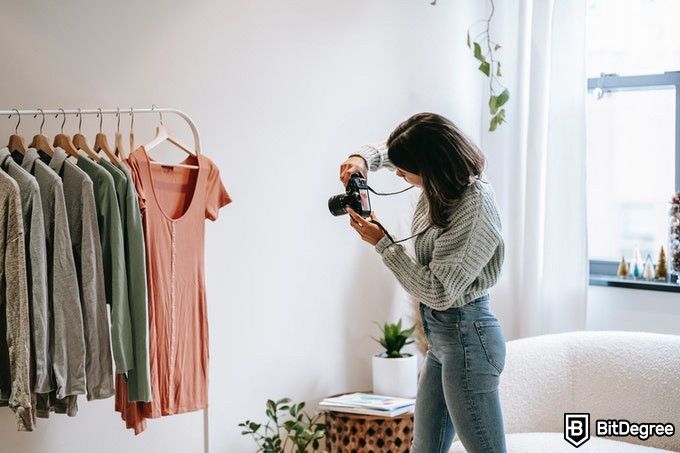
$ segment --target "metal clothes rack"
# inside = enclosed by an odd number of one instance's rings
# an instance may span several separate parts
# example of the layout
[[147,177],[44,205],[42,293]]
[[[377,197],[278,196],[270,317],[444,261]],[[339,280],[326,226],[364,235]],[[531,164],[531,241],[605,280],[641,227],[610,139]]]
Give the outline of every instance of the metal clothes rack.
[[[43,109],[39,108],[35,109],[22,109],[0,110],[0,115],[18,115],[20,119],[24,115],[31,115],[33,116],[42,115],[44,120],[45,115],[100,115],[114,115],[119,116],[127,114],[133,119],[135,114],[159,114],[161,123],[162,123],[162,113],[168,113],[175,114],[185,120],[192,132],[194,140],[194,151],[200,155],[200,135],[197,127],[194,121],[188,114],[181,110],[173,108],[159,108],[154,105],[150,108],[129,108],[125,109],[117,108],[113,109],[109,108],[105,109],[100,108],[94,109]],[[203,409],[204,453],[209,453],[209,408]]]

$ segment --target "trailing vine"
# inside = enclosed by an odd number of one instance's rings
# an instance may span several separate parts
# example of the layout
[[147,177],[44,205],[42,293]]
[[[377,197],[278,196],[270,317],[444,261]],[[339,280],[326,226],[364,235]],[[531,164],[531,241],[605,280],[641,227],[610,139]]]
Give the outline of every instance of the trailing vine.
[[[472,49],[474,58],[480,63],[478,69],[489,78],[489,111],[491,115],[489,131],[494,131],[501,124],[505,122],[505,117],[506,111],[503,106],[508,102],[510,94],[508,89],[499,82],[498,78],[502,76],[501,71],[501,62],[494,57],[494,53],[501,49],[501,45],[491,39],[490,30],[490,24],[495,12],[494,0],[490,0],[491,11],[487,19],[483,19],[472,24],[467,31],[467,46]],[[470,33],[472,28],[483,22],[485,25],[481,32],[472,39]],[[432,0],[431,5],[436,5],[437,0]]]

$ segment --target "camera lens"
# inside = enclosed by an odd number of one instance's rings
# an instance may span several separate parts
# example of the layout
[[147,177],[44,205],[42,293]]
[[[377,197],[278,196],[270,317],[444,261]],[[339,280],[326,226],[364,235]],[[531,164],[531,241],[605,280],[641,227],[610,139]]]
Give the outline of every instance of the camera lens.
[[347,213],[346,207],[351,201],[351,197],[346,194],[341,194],[330,197],[328,201],[328,206],[331,214],[335,216],[339,216]]

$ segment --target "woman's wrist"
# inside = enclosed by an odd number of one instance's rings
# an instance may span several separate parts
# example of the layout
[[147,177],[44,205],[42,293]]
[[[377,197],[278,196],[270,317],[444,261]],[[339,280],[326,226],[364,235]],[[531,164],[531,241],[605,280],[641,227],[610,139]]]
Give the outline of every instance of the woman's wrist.
[[391,245],[393,244],[392,240],[386,235],[384,235],[374,246],[377,252],[381,254]]

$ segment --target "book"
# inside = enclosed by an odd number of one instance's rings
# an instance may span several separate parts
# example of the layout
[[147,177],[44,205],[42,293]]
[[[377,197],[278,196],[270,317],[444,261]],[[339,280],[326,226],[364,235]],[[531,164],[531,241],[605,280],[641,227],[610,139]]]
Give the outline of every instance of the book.
[[369,415],[385,417],[395,417],[409,412],[413,412],[413,406],[408,406],[404,407],[391,411],[387,411],[377,410],[360,407],[352,407],[348,406],[342,407],[338,407],[334,406],[330,407],[323,405],[321,407],[329,411],[365,415]]
[[379,395],[362,393],[352,393],[334,397],[326,398],[321,402],[333,404],[354,406],[358,406],[382,410],[389,410],[416,404],[414,398],[402,398]]
[[326,398],[319,403],[319,406],[328,410],[353,413],[391,417],[412,411],[415,405],[415,399],[411,398],[401,398],[362,393],[353,393],[336,397]]

